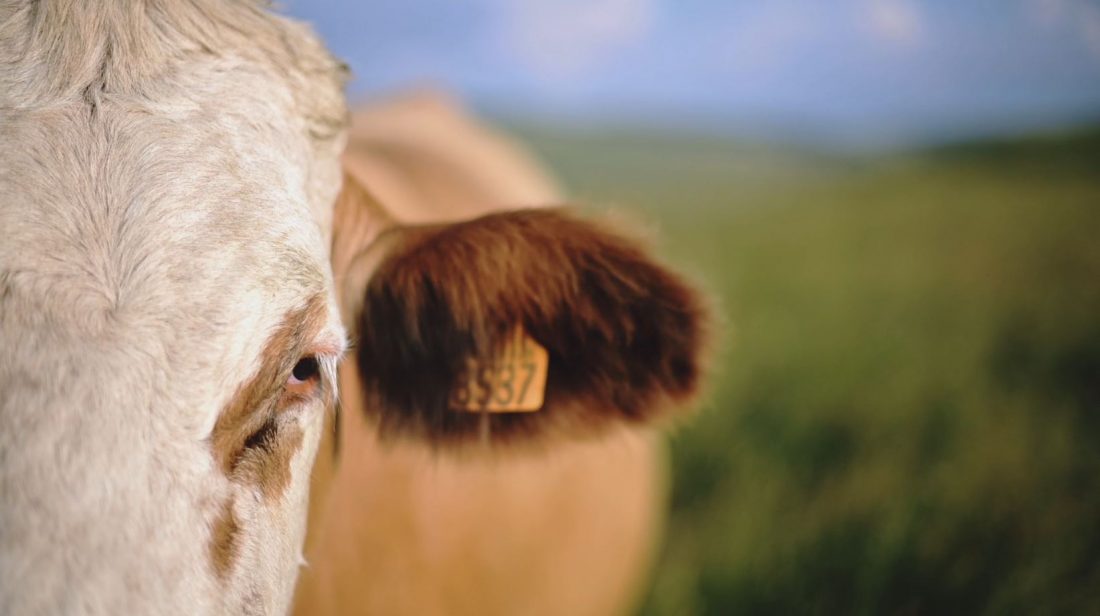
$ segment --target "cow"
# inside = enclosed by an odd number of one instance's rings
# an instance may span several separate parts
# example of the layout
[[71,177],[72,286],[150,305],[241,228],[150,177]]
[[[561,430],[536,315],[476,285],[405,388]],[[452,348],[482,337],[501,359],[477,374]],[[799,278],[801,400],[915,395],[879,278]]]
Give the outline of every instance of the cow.
[[[302,564],[311,472],[328,423],[400,446],[428,445],[441,456],[534,465],[528,455],[579,446],[620,430],[642,430],[671,416],[695,395],[703,372],[706,308],[696,291],[618,228],[559,208],[495,212],[446,224],[401,224],[340,163],[347,137],[346,70],[307,28],[249,0],[118,0],[107,3],[0,0],[0,614],[279,614],[289,610]],[[493,408],[509,379],[496,370],[516,347],[540,361],[543,381],[535,409]],[[339,413],[338,379],[355,397],[356,417]],[[502,522],[525,523],[524,510],[499,510]],[[400,490],[397,479],[379,487]]]
[[[552,450],[507,458],[438,456],[423,442],[390,443],[379,440],[376,426],[363,411],[362,385],[352,362],[341,365],[342,430],[327,430],[314,472],[306,556],[296,598],[296,612],[301,615],[338,614],[604,615],[628,612],[638,594],[660,532],[665,497],[664,452],[656,436],[646,429],[621,431],[584,442],[557,444]],[[354,115],[344,162],[352,185],[370,187],[369,197],[386,218],[406,225],[454,222],[520,206],[543,207],[563,203],[561,190],[529,153],[503,135],[470,117],[458,104],[440,93],[424,91],[362,106]],[[361,295],[363,280],[346,279],[342,294]],[[354,225],[343,225],[337,209],[336,233]],[[337,254],[336,274],[348,268]]]

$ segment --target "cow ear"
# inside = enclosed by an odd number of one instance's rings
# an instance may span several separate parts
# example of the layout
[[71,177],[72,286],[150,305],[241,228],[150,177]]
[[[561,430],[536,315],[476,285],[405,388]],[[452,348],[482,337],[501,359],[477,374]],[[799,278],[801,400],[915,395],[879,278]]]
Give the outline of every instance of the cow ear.
[[[675,274],[654,261],[636,241],[562,208],[498,213],[450,225],[411,227],[388,226],[375,232],[347,269],[355,297],[346,297],[346,318],[355,338],[355,358],[364,388],[367,414],[373,417],[383,436],[410,436],[443,445],[490,439],[495,442],[592,435],[621,424],[643,425],[673,413],[693,397],[701,381],[708,318],[701,296]],[[493,400],[493,388],[514,377],[501,370],[502,358],[520,335],[532,349],[544,349],[549,369],[537,411],[509,412],[470,400],[469,392],[456,404],[456,390],[475,383],[469,371],[487,368],[483,402]]]
[[370,271],[364,267],[365,255],[381,236],[396,227],[394,217],[353,175],[345,170],[341,190],[336,200],[333,217],[333,232],[331,248],[331,262],[335,284],[345,323],[352,324],[355,320],[362,291]]

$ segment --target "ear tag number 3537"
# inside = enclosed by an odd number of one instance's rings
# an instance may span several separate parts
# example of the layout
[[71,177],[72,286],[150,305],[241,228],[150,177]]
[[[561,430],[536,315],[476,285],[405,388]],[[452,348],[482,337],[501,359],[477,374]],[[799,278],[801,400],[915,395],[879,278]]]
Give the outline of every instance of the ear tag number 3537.
[[543,404],[548,371],[548,353],[541,345],[529,336],[518,326],[511,337],[488,363],[469,359],[464,373],[460,375],[449,397],[449,406],[452,410],[476,412],[530,412],[539,410]]

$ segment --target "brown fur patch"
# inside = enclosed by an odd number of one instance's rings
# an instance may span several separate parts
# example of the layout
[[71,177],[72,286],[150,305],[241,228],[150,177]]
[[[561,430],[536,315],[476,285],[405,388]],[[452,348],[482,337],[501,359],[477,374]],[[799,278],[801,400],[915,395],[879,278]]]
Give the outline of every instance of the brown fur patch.
[[259,487],[261,494],[269,503],[278,500],[289,485],[291,477],[290,461],[301,446],[304,436],[302,431],[296,427],[285,426],[265,436],[263,442],[256,445],[242,456],[236,470],[237,477]]
[[227,577],[237,557],[240,547],[238,541],[240,527],[235,515],[233,502],[230,498],[223,504],[222,509],[211,528],[209,551],[213,568],[218,577],[222,579]]
[[[461,442],[487,432],[495,438],[556,434],[589,435],[617,423],[645,423],[662,415],[674,403],[684,402],[696,392],[701,376],[708,317],[700,296],[673,273],[653,261],[636,242],[563,210],[525,210],[491,215],[456,225],[408,229],[368,283],[358,326],[358,363],[368,399],[367,411],[377,416],[382,434],[412,434],[440,442]],[[518,324],[550,352],[550,370],[543,410],[534,413],[481,415],[448,410],[447,396],[469,358],[488,359]]]
[[292,400],[287,399],[284,385],[297,360],[305,353],[309,344],[324,325],[327,312],[325,296],[319,295],[310,299],[304,307],[289,312],[268,340],[261,355],[261,365],[256,374],[241,386],[219,416],[211,436],[211,446],[215,459],[225,474],[235,482],[257,486],[268,501],[278,499],[290,481],[290,460],[301,445],[303,435],[299,429],[282,421],[280,411]]

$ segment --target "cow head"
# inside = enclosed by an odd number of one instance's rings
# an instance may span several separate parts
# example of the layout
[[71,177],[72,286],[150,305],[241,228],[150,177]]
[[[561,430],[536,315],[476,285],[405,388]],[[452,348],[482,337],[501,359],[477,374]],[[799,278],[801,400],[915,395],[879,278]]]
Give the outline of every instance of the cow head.
[[[381,431],[441,443],[550,440],[596,432],[612,424],[641,422],[695,390],[702,312],[695,294],[627,239],[568,213],[548,212],[501,214],[446,227],[400,228],[353,182],[337,200],[345,115],[341,68],[305,29],[248,3],[152,1],[58,5],[30,0],[0,1],[0,417],[0,613],[279,613],[287,607],[299,566],[310,471],[324,418],[336,399],[332,370],[345,350],[345,322],[358,344],[353,354]],[[522,416],[453,410],[449,393],[469,365],[490,362],[518,327],[547,351],[550,367],[542,411]]]
[[332,291],[328,241],[344,137],[343,70],[304,27],[267,13],[258,3],[172,0],[64,3],[5,0],[0,7],[0,385],[0,613],[280,613],[289,601],[300,561],[309,470],[323,417],[334,397],[331,369],[344,350],[345,336]]

